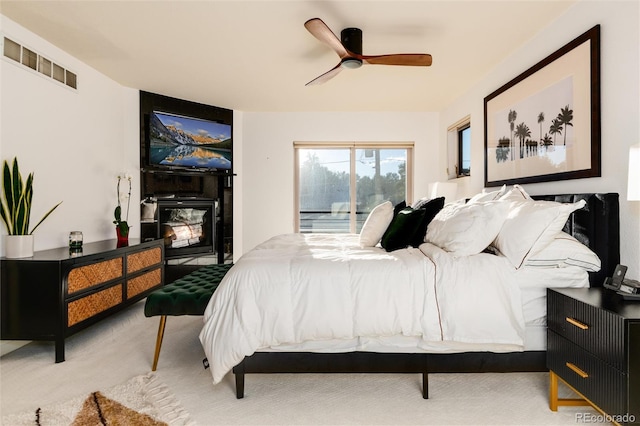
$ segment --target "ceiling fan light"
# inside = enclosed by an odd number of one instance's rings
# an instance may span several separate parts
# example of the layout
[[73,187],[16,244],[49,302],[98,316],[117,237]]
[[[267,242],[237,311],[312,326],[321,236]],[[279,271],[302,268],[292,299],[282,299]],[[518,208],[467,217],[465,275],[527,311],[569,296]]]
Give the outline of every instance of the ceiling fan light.
[[362,61],[358,59],[354,58],[345,58],[341,63],[342,67],[352,69],[356,69],[362,66]]

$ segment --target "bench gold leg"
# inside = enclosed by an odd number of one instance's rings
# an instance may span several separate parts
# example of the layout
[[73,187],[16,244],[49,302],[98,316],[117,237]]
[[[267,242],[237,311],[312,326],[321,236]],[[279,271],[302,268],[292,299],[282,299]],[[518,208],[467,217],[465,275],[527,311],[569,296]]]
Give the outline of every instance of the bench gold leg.
[[166,320],[166,315],[162,315],[160,319],[156,343],[154,358],[152,367],[152,371],[156,371],[163,338],[165,328]]

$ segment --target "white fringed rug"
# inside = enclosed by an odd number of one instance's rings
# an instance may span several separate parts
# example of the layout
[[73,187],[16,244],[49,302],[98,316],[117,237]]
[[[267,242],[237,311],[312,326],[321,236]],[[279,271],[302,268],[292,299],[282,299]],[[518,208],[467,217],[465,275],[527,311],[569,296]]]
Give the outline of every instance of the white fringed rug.
[[65,402],[40,407],[36,406],[31,410],[18,414],[2,417],[2,425],[10,425],[14,426],[29,425],[55,426],[60,425],[99,425],[103,424],[168,425],[185,426],[194,424],[189,415],[171,393],[168,387],[158,382],[153,374],[148,374],[135,377],[125,383],[103,390],[98,390],[88,395],[84,395]]

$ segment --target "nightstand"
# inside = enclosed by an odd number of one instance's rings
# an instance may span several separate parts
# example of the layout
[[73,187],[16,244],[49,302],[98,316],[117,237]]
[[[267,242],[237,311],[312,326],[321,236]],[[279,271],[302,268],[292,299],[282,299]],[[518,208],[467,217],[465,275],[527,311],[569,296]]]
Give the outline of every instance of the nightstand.
[[[602,288],[586,288],[582,289],[547,289],[547,366],[550,371],[550,409],[556,412],[559,405],[590,405],[607,416],[607,420],[622,424],[640,423],[640,303],[626,301],[613,291]],[[583,399],[558,399],[558,380],[563,381]]]

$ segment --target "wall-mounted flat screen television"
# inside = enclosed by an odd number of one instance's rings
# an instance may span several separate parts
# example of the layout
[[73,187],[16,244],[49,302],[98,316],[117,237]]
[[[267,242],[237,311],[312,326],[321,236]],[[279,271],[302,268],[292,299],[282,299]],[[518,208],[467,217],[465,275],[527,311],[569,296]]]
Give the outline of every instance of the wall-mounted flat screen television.
[[178,115],[159,111],[152,111],[149,120],[148,162],[151,167],[219,171],[230,171],[232,167],[232,129],[231,125],[203,119]]

